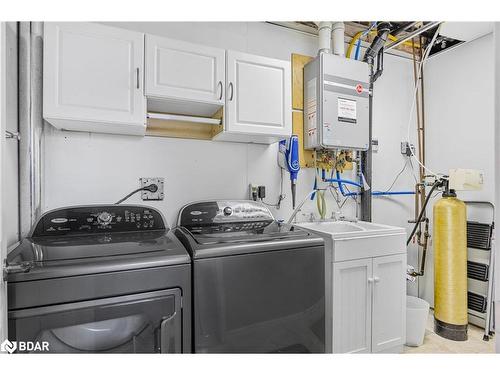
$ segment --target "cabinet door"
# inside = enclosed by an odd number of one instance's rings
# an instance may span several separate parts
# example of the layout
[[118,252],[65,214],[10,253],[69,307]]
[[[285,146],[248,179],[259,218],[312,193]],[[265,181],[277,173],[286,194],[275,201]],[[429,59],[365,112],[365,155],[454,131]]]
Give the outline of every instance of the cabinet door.
[[372,330],[372,352],[377,352],[403,345],[405,341],[406,305],[406,254],[387,256],[373,259],[373,307]]
[[372,294],[372,259],[363,259],[343,262],[333,263],[333,353],[369,353],[371,350],[371,327],[372,321],[371,316]]
[[143,92],[143,72],[144,34],[91,23],[44,23],[44,62],[43,83],[44,99],[43,104],[44,118],[49,119],[66,119],[84,123],[87,122],[102,123],[102,127],[115,123],[135,124],[144,127],[145,121],[145,100]]
[[225,51],[221,49],[199,45],[151,35],[146,35],[146,95],[151,97],[181,99],[193,101],[212,102],[223,104],[224,98],[225,76]]
[[226,131],[239,133],[258,134],[273,136],[289,136],[291,132],[291,85],[290,62],[268,58],[228,50],[227,56],[226,125]]

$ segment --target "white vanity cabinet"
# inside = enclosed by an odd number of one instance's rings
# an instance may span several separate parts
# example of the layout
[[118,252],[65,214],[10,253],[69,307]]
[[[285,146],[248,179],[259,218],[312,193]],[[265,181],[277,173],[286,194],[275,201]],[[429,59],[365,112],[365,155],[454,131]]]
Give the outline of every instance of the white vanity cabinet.
[[155,112],[162,112],[210,117],[224,104],[225,96],[225,50],[152,35],[146,35],[146,48],[145,61],[146,65],[145,86],[145,92],[148,104],[148,110]]
[[333,271],[333,353],[366,353],[373,352],[398,351],[405,342],[405,320],[406,288],[405,284],[406,258],[404,253],[391,256],[387,256],[332,263]]
[[226,78],[226,98],[224,131],[218,134],[215,139],[259,143],[273,143],[290,136],[292,131],[291,96],[291,70],[289,61],[275,59],[234,51],[227,51]]
[[404,229],[385,225],[358,221],[354,223],[342,221],[326,222],[301,223],[297,224],[322,236],[325,240],[325,254],[326,350],[335,353],[355,353],[400,352],[405,342],[406,312],[406,270],[407,266],[406,243],[406,233]]
[[145,131],[146,112],[143,83],[144,67],[144,34],[93,23],[61,23],[45,22],[44,26],[43,65],[43,117],[54,126],[62,129],[109,133],[144,135]]

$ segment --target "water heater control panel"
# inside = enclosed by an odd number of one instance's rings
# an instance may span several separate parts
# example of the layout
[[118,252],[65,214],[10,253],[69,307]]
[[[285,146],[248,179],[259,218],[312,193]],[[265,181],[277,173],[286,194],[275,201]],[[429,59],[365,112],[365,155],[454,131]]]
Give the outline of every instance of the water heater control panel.
[[322,53],[304,67],[304,149],[318,149],[367,150],[369,146],[369,118],[370,72],[368,64],[364,62],[326,53]]

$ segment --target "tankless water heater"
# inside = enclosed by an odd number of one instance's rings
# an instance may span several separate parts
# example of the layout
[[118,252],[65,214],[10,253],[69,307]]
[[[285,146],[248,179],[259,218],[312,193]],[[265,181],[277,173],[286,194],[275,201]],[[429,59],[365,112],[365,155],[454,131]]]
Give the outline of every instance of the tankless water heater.
[[306,149],[340,149],[367,150],[369,146],[369,85],[370,73],[368,64],[364,62],[326,53],[322,53],[304,67],[304,144]]

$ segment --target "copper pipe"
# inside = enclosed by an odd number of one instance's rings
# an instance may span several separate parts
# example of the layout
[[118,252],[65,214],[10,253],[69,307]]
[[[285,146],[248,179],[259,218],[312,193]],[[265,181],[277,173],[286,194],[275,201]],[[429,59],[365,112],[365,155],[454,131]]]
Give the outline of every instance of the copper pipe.
[[[426,159],[425,154],[425,106],[424,97],[425,99],[424,90],[424,71],[422,68],[421,73],[420,89],[421,91],[421,125],[420,129],[421,141],[422,148],[420,151],[420,157],[422,164],[426,165],[425,164]],[[422,48],[423,39],[422,35],[419,36],[420,56],[422,60],[423,54],[423,46]],[[422,178],[424,174],[423,172]]]

